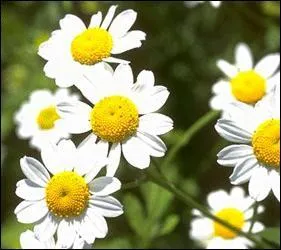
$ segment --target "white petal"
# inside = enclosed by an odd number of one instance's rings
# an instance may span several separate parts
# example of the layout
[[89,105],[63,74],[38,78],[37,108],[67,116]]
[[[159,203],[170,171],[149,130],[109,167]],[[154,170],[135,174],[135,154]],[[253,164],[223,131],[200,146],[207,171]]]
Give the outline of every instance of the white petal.
[[277,69],[279,65],[280,61],[280,55],[276,53],[277,54],[270,54],[266,56],[259,61],[255,67],[255,71],[262,75],[265,78],[269,78]]
[[221,80],[217,82],[212,86],[212,92],[215,94],[221,94],[230,92],[230,84],[229,82],[224,80]]
[[21,198],[26,200],[33,201],[40,200],[44,198],[45,196],[45,189],[37,185],[33,182],[28,179],[24,179],[16,183],[17,188],[16,189],[16,195]]
[[146,150],[151,156],[160,157],[164,156],[165,153],[167,149],[164,142],[157,136],[144,132],[137,132],[137,137],[144,142],[145,145],[147,149]]
[[229,203],[230,199],[229,195],[223,190],[220,190],[212,192],[207,196],[207,201],[209,206],[214,210],[219,210],[225,206]]
[[21,249],[45,249],[45,247],[44,243],[40,242],[35,236],[33,232],[29,230],[25,231],[26,232],[21,233],[20,237],[20,241]]
[[134,136],[122,143],[122,148],[123,154],[126,160],[133,166],[137,168],[143,169],[149,167],[150,161],[150,157],[148,151],[147,153],[147,148],[143,142],[137,137]]
[[67,14],[64,18],[59,21],[61,29],[73,35],[77,35],[84,31],[86,28],[84,24],[81,19],[76,16],[71,14]]
[[257,159],[253,156],[251,157],[245,158],[244,160],[238,163],[235,167],[233,172],[231,176],[229,177],[232,184],[234,185],[238,185],[246,182],[250,179],[253,172],[258,166],[258,164]]
[[137,79],[137,81],[133,88],[134,91],[140,93],[144,91],[148,90],[154,86],[155,82],[155,78],[153,72],[148,70],[143,70],[138,74]]
[[117,85],[121,87],[130,87],[133,83],[133,75],[131,67],[128,65],[121,64],[116,67],[113,77]]
[[96,227],[91,221],[91,220],[87,214],[86,214],[82,220],[81,223],[81,228],[80,226],[79,234],[81,235],[82,239],[86,241],[88,243],[86,244],[91,244],[95,241],[96,235],[100,233],[95,231],[97,231]]
[[269,193],[271,189],[271,185],[269,176],[268,171],[265,167],[258,167],[253,173],[249,182],[249,193],[251,197],[257,201],[261,201],[266,198]]
[[129,32],[124,36],[120,38],[115,38],[114,40],[113,47],[111,51],[112,54],[119,54],[132,49],[141,47],[142,43],[141,41],[146,39],[146,35],[145,33],[141,31],[135,30],[136,31],[131,31]]
[[54,235],[56,231],[58,226],[58,221],[55,219],[56,218],[49,213],[34,226],[34,233],[39,240],[40,238],[40,241],[45,241],[47,240]]
[[47,169],[53,174],[55,174],[64,170],[60,163],[61,163],[58,154],[58,147],[53,143],[49,143],[45,145],[47,146],[42,147],[41,153],[41,157]]
[[106,171],[106,176],[108,176],[113,177],[115,174],[119,165],[121,156],[121,144],[119,143],[115,143],[111,145],[110,151],[108,157],[108,163],[106,167],[107,173]]
[[91,172],[91,177],[95,171],[95,175],[99,172],[101,168],[105,166],[107,162],[108,147],[108,143],[101,140],[96,144],[95,141],[96,140],[95,136],[93,136],[89,135],[86,139],[87,141],[84,140],[79,146],[80,146],[78,150],[78,162],[76,167],[75,165],[75,171],[79,173],[81,175]]
[[75,166],[76,168],[77,160],[76,148],[74,144],[71,140],[61,140],[58,144],[57,149],[58,147],[58,156],[60,160],[60,165],[64,170],[65,171],[71,171]]
[[219,67],[221,71],[222,71],[230,78],[232,78],[237,75],[238,71],[236,67],[230,64],[224,60],[218,60],[217,63],[217,67]]
[[239,238],[229,239],[231,240],[226,240],[220,237],[217,237],[213,238],[209,241],[208,241],[206,249],[248,249],[248,248],[243,241],[239,240]]
[[125,64],[129,64],[131,62],[126,60],[125,60],[112,57],[106,57],[108,58],[104,58],[103,61],[111,63]]
[[47,185],[46,184],[50,178],[50,176],[46,169],[45,168],[40,162],[33,158],[24,156],[20,160],[20,165],[22,170],[24,174],[28,179],[42,187],[44,187]]
[[72,249],[92,249],[92,244],[88,244],[81,238],[77,235],[75,239],[73,244]]
[[58,240],[57,241],[57,245],[61,246],[61,248],[70,248],[72,245],[74,241],[76,234],[75,228],[72,221],[67,221],[64,219],[62,219],[58,226],[57,235]]
[[231,145],[226,147],[217,154],[218,159],[217,161],[220,165],[227,166],[234,166],[240,161],[252,155],[253,155],[253,149],[251,146],[247,145]]
[[278,200],[280,203],[280,173],[274,170],[271,170],[270,172],[270,176],[269,176],[272,189],[273,192],[275,196]]
[[39,220],[47,214],[48,210],[45,199],[40,201],[22,201],[15,209],[15,213],[19,222],[29,224],[29,223],[33,223]]
[[[267,92],[271,92],[272,91],[278,86],[280,86],[280,71],[279,71],[268,79],[267,80]],[[279,104],[278,108],[280,106]],[[280,94],[280,91],[279,92]],[[280,101],[280,98],[279,99]]]
[[104,196],[108,195],[117,191],[121,188],[121,183],[118,179],[114,177],[110,177],[106,176],[107,177],[100,177],[95,179],[88,184],[90,191],[91,192],[98,196]]
[[208,239],[212,236],[213,232],[213,223],[210,219],[206,218],[196,218],[191,221],[191,225],[190,236],[192,239],[197,240],[204,241]]
[[96,14],[92,15],[91,20],[89,26],[89,28],[92,28],[99,27],[101,23],[102,19],[102,14],[100,11]]
[[104,19],[104,20],[101,25],[101,28],[106,29],[107,29],[111,22],[116,10],[117,6],[118,5],[114,5],[110,7]]
[[[108,229],[107,224],[104,218],[105,217],[103,217],[97,213],[91,208],[90,207],[87,211],[87,220],[89,217],[89,221],[91,226],[91,230],[93,230],[95,235],[96,235],[96,238],[104,238],[106,235],[108,231]],[[89,228],[88,229],[89,231]]]
[[237,126],[233,121],[225,119],[219,119],[216,124],[215,127],[216,131],[224,138],[229,141],[237,143],[249,143],[251,140],[251,134],[247,131],[244,129]]
[[257,233],[263,231],[265,227],[264,226],[263,224],[259,222],[255,222],[253,228],[252,229],[252,233]]
[[138,131],[140,131],[148,133],[155,135],[161,135],[166,133],[173,129],[173,120],[167,116],[163,115],[159,113],[149,113],[151,114],[147,114],[140,117],[139,122],[139,126]]
[[137,13],[134,11],[130,9],[126,10],[117,15],[110,26],[109,31],[112,35],[114,37],[121,37],[125,35],[130,28],[131,28],[135,21],[137,16]]
[[90,206],[90,207],[98,213],[105,217],[116,217],[124,213],[122,207],[123,207],[121,204],[118,200],[111,196],[101,197],[97,196],[92,199],[89,200]]
[[57,105],[59,113],[59,115],[63,118],[59,120],[57,120],[56,125],[60,126],[61,128],[66,130],[70,133],[77,134],[83,133],[88,131],[92,128],[89,121],[90,117],[91,107],[88,105],[79,101],[70,103],[63,102]]
[[143,93],[142,94],[138,100],[136,100],[136,103],[138,108],[139,114],[145,114],[157,111],[158,110],[164,105],[169,95],[169,92],[166,87],[162,86],[156,86]]
[[241,71],[245,71],[249,70],[253,68],[253,60],[250,48],[246,45],[248,44],[240,43],[239,43],[236,48],[235,51],[235,55],[236,65],[240,70]]

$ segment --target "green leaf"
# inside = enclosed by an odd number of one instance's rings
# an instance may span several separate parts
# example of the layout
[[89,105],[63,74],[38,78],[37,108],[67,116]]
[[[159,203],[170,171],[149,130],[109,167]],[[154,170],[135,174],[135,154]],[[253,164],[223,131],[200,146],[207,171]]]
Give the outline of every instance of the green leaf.
[[260,236],[264,239],[269,242],[276,244],[276,245],[280,246],[280,228],[278,227],[273,228],[273,227],[271,228],[267,228],[261,232],[260,232],[256,234]]
[[159,235],[160,236],[166,235],[170,233],[175,229],[179,222],[179,216],[175,214],[172,214],[167,217],[160,230]]
[[135,196],[131,194],[127,194],[124,198],[125,215],[131,228],[140,236],[144,235],[145,234],[145,230],[146,220],[144,213],[144,209],[139,199]]

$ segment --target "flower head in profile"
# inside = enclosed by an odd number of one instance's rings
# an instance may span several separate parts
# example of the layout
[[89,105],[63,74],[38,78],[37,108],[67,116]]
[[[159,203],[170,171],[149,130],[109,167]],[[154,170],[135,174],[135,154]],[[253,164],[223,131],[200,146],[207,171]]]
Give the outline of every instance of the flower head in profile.
[[19,138],[30,139],[30,145],[40,150],[46,143],[50,142],[57,143],[60,139],[65,138],[69,138],[69,134],[64,130],[62,130],[56,126],[56,121],[60,119],[57,110],[57,105],[61,100],[70,101],[74,101],[79,99],[77,95],[68,93],[70,92],[66,89],[58,89],[54,94],[49,90],[44,89],[40,90],[36,90],[31,93],[29,100],[22,104],[20,108],[15,114],[14,119],[17,126],[16,132]]
[[103,238],[107,235],[108,229],[106,221],[103,217],[116,217],[123,213],[122,206],[119,201],[109,195],[120,189],[121,185],[120,181],[113,177],[101,177],[95,178],[100,169],[107,163],[106,154],[104,154],[103,145],[99,144],[92,145],[91,152],[81,143],[77,149],[71,140],[62,140],[56,145],[50,145],[42,148],[41,155],[44,165],[35,159],[30,157],[23,157],[20,161],[21,168],[26,178],[17,183],[16,193],[20,198],[25,199],[15,209],[15,213],[19,222],[24,223],[35,223],[34,230],[35,237],[41,242],[48,240],[56,234],[57,244],[63,248],[68,248],[74,245],[75,240],[79,236],[88,244],[92,244],[96,238]]
[[[249,231],[251,224],[251,220],[255,210],[251,207],[254,203],[254,200],[249,197],[245,197],[243,189],[239,187],[233,187],[228,195],[227,191],[221,190],[215,191],[210,193],[207,198],[208,205],[212,214],[229,223],[242,231],[247,232]],[[211,219],[206,217],[197,210],[193,208],[192,212],[195,217],[191,222],[190,237],[194,240],[198,241],[202,246],[208,249],[247,249],[253,245],[253,243],[244,237],[227,228],[221,224]],[[264,226],[259,222],[256,221],[251,229],[252,233],[256,233],[263,230]],[[257,209],[258,214],[259,213],[263,212],[264,208],[260,205]]]
[[[34,232],[30,230],[26,230],[25,232],[21,233],[20,238],[20,244],[22,249],[60,249],[63,247],[57,244],[56,243],[54,237],[51,237],[50,239],[43,241],[37,238],[37,237]],[[87,244],[81,237],[77,235],[74,241],[72,246],[70,246],[70,249],[91,249],[91,244]]]
[[126,61],[112,57],[112,55],[120,54],[124,52],[141,46],[146,34],[138,30],[129,31],[136,19],[137,13],[131,9],[123,11],[113,19],[117,6],[111,6],[107,14],[103,20],[101,11],[93,15],[88,28],[85,25],[81,19],[74,15],[68,14],[60,21],[60,29],[53,32],[50,38],[39,46],[38,54],[47,61],[44,70],[46,76],[55,79],[57,85],[61,87],[69,87],[76,83],[83,73],[94,66],[101,68],[107,65],[101,62],[120,63],[130,63]]
[[240,43],[235,47],[235,64],[233,65],[223,60],[218,60],[217,65],[226,76],[226,79],[220,80],[213,85],[212,91],[214,95],[210,101],[211,108],[224,111],[229,103],[240,102],[250,105],[254,105],[274,89],[276,83],[280,82],[280,72],[274,74],[279,66],[280,56],[278,53],[268,55],[263,58],[254,66],[252,54],[249,47],[246,44]]
[[166,133],[173,128],[173,121],[168,117],[157,112],[164,104],[168,97],[169,93],[165,86],[155,85],[153,72],[144,70],[138,75],[136,83],[134,81],[132,71],[130,66],[121,64],[113,71],[105,70],[97,74],[93,71],[85,75],[83,81],[79,82],[79,87],[82,93],[93,105],[89,105],[80,101],[74,102],[62,102],[59,106],[59,112],[61,116],[60,125],[70,133],[78,134],[90,131],[90,135],[86,138],[84,143],[90,147],[99,139],[105,146],[107,151],[110,146],[109,153],[109,163],[107,166],[107,175],[113,176],[117,170],[122,152],[126,160],[133,166],[142,169],[147,168],[150,163],[150,156],[160,157],[164,156],[166,149],[164,142],[158,136]]
[[219,119],[215,127],[218,133],[227,140],[236,143],[225,148],[218,153],[218,163],[223,166],[234,167],[230,180],[233,185],[238,185],[249,181],[249,192],[250,196],[258,201],[264,200],[272,189],[276,198],[280,201],[280,84],[278,84],[274,92],[261,100],[254,107],[241,103],[237,103],[229,106],[229,110],[227,111],[230,115],[229,119]]

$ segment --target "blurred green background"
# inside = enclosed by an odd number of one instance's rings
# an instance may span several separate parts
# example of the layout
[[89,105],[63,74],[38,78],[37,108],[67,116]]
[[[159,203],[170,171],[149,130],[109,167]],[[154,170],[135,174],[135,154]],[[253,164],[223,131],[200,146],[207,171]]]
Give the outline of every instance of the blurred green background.
[[[132,8],[139,14],[133,28],[146,32],[147,39],[141,48],[123,53],[120,58],[130,60],[135,77],[143,69],[153,70],[157,84],[166,85],[170,91],[170,96],[162,112],[173,118],[175,129],[167,135],[162,137],[169,149],[189,126],[209,110],[208,102],[211,96],[211,85],[223,75],[216,66],[216,60],[222,58],[234,63],[234,47],[239,42],[246,42],[251,48],[256,62],[265,55],[280,50],[280,2],[223,2],[220,8],[216,9],[206,2],[193,8],[187,8],[182,1],[164,2],[120,2],[109,1],[97,2],[83,1],[79,2],[55,1],[38,2],[34,1],[18,2],[1,2],[1,150],[1,192],[1,248],[19,248],[19,236],[22,231],[32,226],[18,223],[13,212],[20,200],[15,194],[16,182],[24,177],[20,169],[19,160],[22,156],[27,155],[40,159],[39,153],[29,147],[28,140],[17,139],[13,117],[14,113],[35,89],[47,88],[53,90],[57,88],[53,80],[44,76],[43,68],[45,61],[36,54],[40,43],[48,39],[52,31],[59,28],[59,20],[69,13],[77,15],[88,25],[92,14],[100,10],[105,14],[111,4],[119,4],[118,12]],[[199,246],[189,238],[190,218],[190,210],[166,191],[146,181],[144,172],[128,166],[123,163],[116,174],[124,185],[141,178],[140,186],[135,188],[128,186],[114,195],[124,204],[124,216],[108,219],[109,233],[105,239],[97,239],[94,248],[195,248]],[[204,204],[208,193],[221,188],[228,190],[231,188],[228,178],[232,170],[220,167],[216,163],[216,154],[226,143],[214,130],[215,120],[196,135],[189,144],[181,150],[176,160],[163,172],[181,188],[193,195],[197,200]],[[263,203],[267,209],[260,219],[268,227],[279,226],[280,217],[279,204],[272,194]],[[78,144],[82,137],[76,136],[72,139]],[[246,183],[243,188],[248,192]],[[77,88],[72,91],[78,93]]]

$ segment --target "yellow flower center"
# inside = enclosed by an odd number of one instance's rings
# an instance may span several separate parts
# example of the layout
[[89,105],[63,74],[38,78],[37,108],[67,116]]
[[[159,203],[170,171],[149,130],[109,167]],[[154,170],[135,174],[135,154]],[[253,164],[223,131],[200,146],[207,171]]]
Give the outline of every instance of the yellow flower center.
[[57,112],[55,106],[49,106],[49,107],[42,109],[37,117],[37,123],[40,129],[44,130],[51,129],[54,127],[55,123],[56,120],[60,119],[60,117]]
[[252,138],[252,144],[256,158],[261,162],[268,166],[279,168],[280,166],[280,119],[271,119],[266,121],[259,125],[254,134]]
[[105,30],[101,28],[90,28],[78,35],[74,38],[71,44],[71,51],[73,59],[81,64],[92,65],[98,62],[102,61],[102,59],[109,57],[113,46],[113,40],[111,34]]
[[90,120],[93,132],[97,135],[104,140],[111,142],[119,142],[134,134],[136,131],[139,124],[138,110],[134,103],[126,97],[120,96],[109,96],[111,97],[106,97],[98,102],[91,111]]
[[74,172],[67,171],[56,174],[52,177],[48,184],[46,188],[46,199],[47,205],[50,211],[57,216],[62,217],[72,217],[78,216],[84,211],[87,206],[89,198],[89,190],[87,185],[83,177]]
[[231,79],[231,83],[232,93],[238,101],[240,101],[249,104],[253,104],[260,100],[265,95],[266,89],[266,83],[265,79],[254,71],[251,70],[247,71],[239,72],[235,77]]
[[[237,228],[241,230],[245,222],[244,217],[244,213],[239,210],[235,208],[224,208],[215,214],[216,216],[225,221],[229,223]],[[237,234],[236,233],[217,222],[214,222],[214,232],[215,236],[219,236],[226,239],[232,239],[232,238],[236,237]]]

